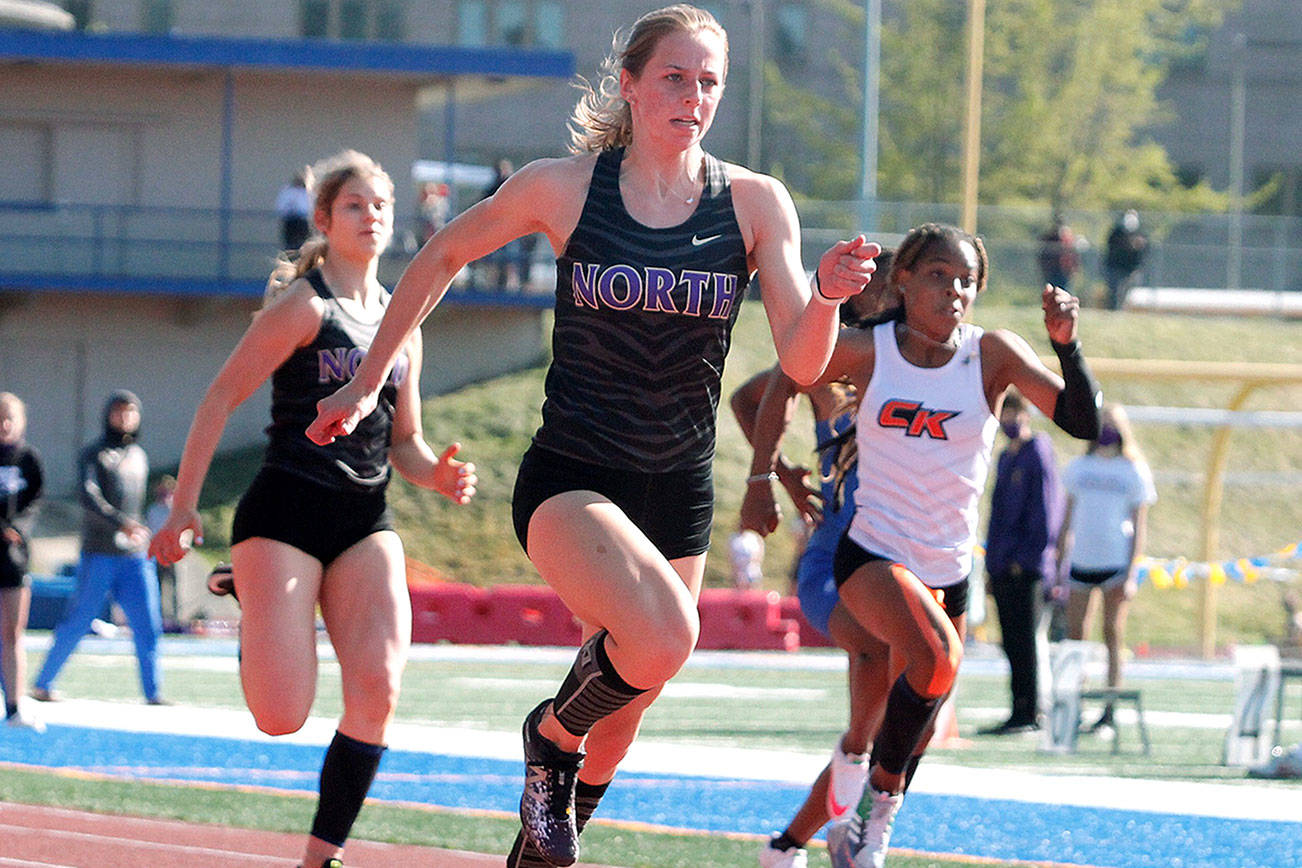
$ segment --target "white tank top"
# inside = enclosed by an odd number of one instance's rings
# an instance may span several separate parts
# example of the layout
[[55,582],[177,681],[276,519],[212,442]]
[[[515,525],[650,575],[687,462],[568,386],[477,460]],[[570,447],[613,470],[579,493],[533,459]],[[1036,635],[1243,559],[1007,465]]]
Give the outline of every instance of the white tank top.
[[970,574],[977,527],[977,506],[986,482],[998,421],[989,408],[984,392],[980,347],[982,328],[961,323],[959,346],[953,357],[940,368],[919,368],[901,357],[892,321],[873,329],[875,367],[857,413],[858,487],[855,496],[856,511],[848,535],[866,550],[902,563],[930,587],[941,588],[959,583]]

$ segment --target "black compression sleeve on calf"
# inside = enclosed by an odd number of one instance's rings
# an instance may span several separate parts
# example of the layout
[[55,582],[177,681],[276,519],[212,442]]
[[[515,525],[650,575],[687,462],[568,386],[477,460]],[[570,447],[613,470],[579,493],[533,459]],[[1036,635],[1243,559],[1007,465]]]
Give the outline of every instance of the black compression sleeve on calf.
[[337,731],[323,761],[320,777],[320,796],[311,829],[312,836],[338,847],[343,847],[377,771],[385,747],[358,741]]
[[904,780],[903,791],[907,792],[919,765],[922,757],[916,754],[908,760],[904,773]]
[[1093,440],[1098,437],[1100,426],[1101,391],[1087,366],[1078,341],[1062,344],[1050,341],[1060,363],[1065,386],[1058,396],[1053,415],[1053,421],[1065,432],[1078,439]]
[[553,713],[564,728],[573,735],[584,736],[598,720],[619,710],[647,691],[630,686],[618,675],[604,648],[604,642],[609,632],[601,629],[580,647],[576,660],[553,701]]
[[939,698],[925,699],[915,692],[902,674],[894,684],[889,694],[883,722],[878,737],[874,740],[870,761],[871,765],[879,765],[887,772],[893,775],[903,775],[917,746],[940,702]]

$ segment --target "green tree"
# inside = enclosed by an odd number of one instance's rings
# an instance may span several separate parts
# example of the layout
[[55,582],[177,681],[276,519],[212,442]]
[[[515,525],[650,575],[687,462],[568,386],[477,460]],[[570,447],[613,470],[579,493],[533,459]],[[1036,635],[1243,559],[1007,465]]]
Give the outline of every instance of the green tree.
[[[1224,207],[1225,198],[1205,186],[1182,187],[1166,153],[1146,132],[1166,117],[1155,93],[1172,63],[1201,50],[1207,34],[1236,0],[1000,0],[989,4],[986,20],[980,199],[991,204],[1050,203],[1054,208],[1110,208],[1124,205],[1175,210]],[[967,4],[954,0],[885,0],[882,43],[879,194],[884,199],[954,202],[960,195],[967,53]],[[818,63],[835,72],[811,88],[784,79],[782,58],[769,63],[766,94],[771,169],[784,176],[799,196],[829,199],[852,199],[857,193],[861,102],[863,6],[836,0],[813,0],[822,32],[851,37],[825,41]]]
[[[818,22],[814,31],[861,35],[851,39],[817,40],[818,57],[775,57],[766,64],[764,109],[766,126],[775,134],[766,140],[767,170],[784,180],[798,197],[825,200],[846,200],[858,196],[861,166],[858,141],[862,125],[862,68],[864,7],[844,0],[810,0],[809,9]],[[786,76],[808,80],[799,74],[812,66],[830,71],[811,88],[794,82]]]
[[1048,202],[1054,210],[1075,207],[1105,208],[1130,203],[1146,208],[1224,205],[1206,186],[1183,188],[1165,152],[1144,131],[1168,117],[1155,94],[1172,61],[1200,48],[1199,41],[1223,13],[1224,4],[1209,0],[1005,0],[990,5],[986,23],[986,60],[983,96],[982,201],[1006,203],[1021,201]]

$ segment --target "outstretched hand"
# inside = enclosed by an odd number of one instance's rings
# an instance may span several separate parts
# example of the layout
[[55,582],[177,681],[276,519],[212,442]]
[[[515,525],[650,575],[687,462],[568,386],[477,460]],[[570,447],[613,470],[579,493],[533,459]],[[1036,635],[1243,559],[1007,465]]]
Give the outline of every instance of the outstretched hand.
[[439,463],[434,472],[434,489],[458,505],[463,505],[469,502],[476,492],[477,480],[474,463],[462,462],[454,457],[461,448],[461,443],[453,443],[445,449],[439,458]]
[[878,244],[868,241],[863,234],[847,241],[839,241],[826,251],[820,259],[817,272],[818,286],[817,291],[829,299],[844,299],[857,294],[865,288],[876,268],[874,258],[882,252]]
[[352,380],[335,392],[317,403],[318,415],[306,430],[306,436],[317,445],[327,445],[340,437],[348,436],[376,407],[378,397],[374,394],[358,395],[357,380]]
[[1080,308],[1080,300],[1066,290],[1047,283],[1042,293],[1042,304],[1046,329],[1051,340],[1059,344],[1069,344],[1077,338],[1077,324]]
[[164,523],[153,536],[148,549],[149,556],[163,566],[168,566],[181,560],[190,550],[192,546],[203,542],[202,521],[197,511],[190,509],[179,509],[174,507],[169,513]]

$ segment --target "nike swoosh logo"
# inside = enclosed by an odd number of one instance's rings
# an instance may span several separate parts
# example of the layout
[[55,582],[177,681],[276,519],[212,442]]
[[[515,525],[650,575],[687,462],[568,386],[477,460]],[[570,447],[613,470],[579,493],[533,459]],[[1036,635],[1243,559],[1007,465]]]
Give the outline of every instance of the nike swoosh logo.
[[702,238],[696,235],[693,235],[691,242],[693,246],[701,246],[722,237],[721,233]]
[[839,818],[845,814],[849,809],[850,805],[842,805],[836,799],[834,795],[829,788],[828,795],[828,806],[833,819]]

